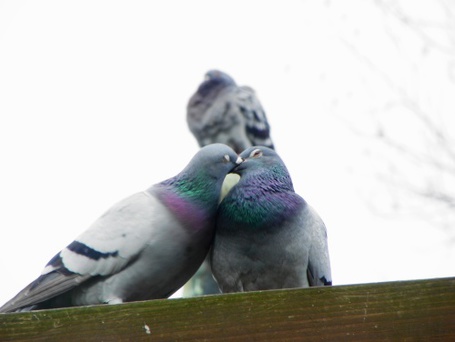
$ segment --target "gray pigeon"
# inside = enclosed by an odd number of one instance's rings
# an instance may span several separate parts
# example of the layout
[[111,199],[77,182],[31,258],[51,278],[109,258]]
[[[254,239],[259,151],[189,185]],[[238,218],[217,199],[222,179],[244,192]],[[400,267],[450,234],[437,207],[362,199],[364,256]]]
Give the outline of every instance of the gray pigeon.
[[215,237],[211,252],[211,263],[214,276],[223,292],[234,292],[330,285],[332,280],[328,248],[326,228],[318,214],[294,190],[291,178],[285,165],[276,152],[266,147],[251,147],[240,154],[245,161],[232,171],[240,175],[240,180],[227,195],[220,205],[217,216],[217,223]]
[[133,301],[168,297],[181,287],[196,271],[208,253],[213,237],[216,212],[222,183],[227,173],[242,161],[229,146],[221,144],[212,144],[201,149],[192,159],[182,172],[174,177],[152,186],[146,190],[135,194],[115,204],[88,229],[50,260],[39,277],[8,302],[0,308],[0,312],[24,311],[50,308],[107,303],[112,304]]
[[[264,110],[253,89],[247,86],[237,86],[233,78],[220,70],[210,70],[205,75],[205,80],[201,83],[196,92],[189,100],[187,108],[187,124],[201,147],[213,143],[223,143],[229,145],[238,153],[253,145],[261,145],[274,148],[270,133],[270,127]],[[183,292],[183,297],[220,293],[218,286],[214,281],[208,259],[206,260],[197,272],[185,286]],[[230,173],[223,184],[220,202],[240,177],[236,175]]]
[[247,86],[237,86],[234,80],[224,72],[217,70],[211,70],[206,73],[204,82],[198,88],[195,94],[191,97],[187,106],[187,124],[201,147],[213,143],[224,143],[231,147],[238,153],[253,145],[260,145],[274,148],[270,135],[270,127],[263,109],[253,89]]

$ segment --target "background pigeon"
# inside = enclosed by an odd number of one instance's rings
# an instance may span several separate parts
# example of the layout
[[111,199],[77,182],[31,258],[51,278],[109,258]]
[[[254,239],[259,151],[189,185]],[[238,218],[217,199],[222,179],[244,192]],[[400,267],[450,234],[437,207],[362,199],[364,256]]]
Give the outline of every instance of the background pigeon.
[[224,72],[217,70],[211,70],[206,73],[204,82],[198,88],[195,94],[191,97],[187,106],[187,124],[201,147],[213,143],[223,143],[232,147],[238,154],[250,146],[259,145],[274,148],[270,135],[270,128],[264,111],[253,89],[247,86],[237,86],[234,80]]
[[288,170],[276,152],[266,147],[251,147],[239,155],[245,159],[243,163],[232,171],[240,175],[240,180],[227,195],[218,208],[216,233],[211,252],[211,262],[213,274],[223,292],[235,292],[326,285],[331,285],[331,273],[326,228],[320,217],[294,190]]
[[[247,148],[256,145],[260,145],[274,148],[270,133],[270,127],[264,110],[253,89],[247,86],[237,86],[232,77],[219,70],[210,70],[205,75],[205,80],[201,83],[196,92],[190,99],[187,106],[187,124],[201,147],[213,143],[224,143],[233,148],[239,154]],[[183,297],[220,293],[218,286],[213,278],[208,258],[185,286],[183,292]],[[236,175],[230,173],[224,182],[220,201],[240,178]]]
[[176,291],[191,277],[201,264],[206,256],[213,238],[215,218],[222,183],[227,173],[242,161],[228,145],[214,144],[202,148],[192,159],[182,172],[174,177],[152,186],[146,190],[135,194],[115,204],[86,231],[49,261],[41,275],[1,308],[0,312],[6,312],[103,303],[116,303],[157,298],[166,298]]

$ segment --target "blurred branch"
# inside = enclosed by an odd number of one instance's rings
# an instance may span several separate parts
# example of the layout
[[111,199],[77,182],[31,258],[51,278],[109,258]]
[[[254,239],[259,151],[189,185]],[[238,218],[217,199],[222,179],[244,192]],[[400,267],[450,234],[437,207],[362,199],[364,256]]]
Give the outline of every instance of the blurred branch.
[[[455,46],[453,43],[453,38],[455,35],[455,28],[454,24],[455,20],[455,16],[451,8],[447,2],[443,1],[439,1],[440,6],[443,8],[446,15],[446,22],[444,23],[433,22],[428,20],[416,19],[406,14],[405,10],[401,7],[399,1],[383,0],[375,0],[375,2],[385,13],[389,13],[406,26],[415,34],[430,48],[434,48],[444,53],[452,56],[455,52]],[[453,44],[446,45],[438,41],[425,31],[428,29],[435,29],[442,30],[447,33],[449,42]]]
[[[443,128],[443,126],[439,126],[433,122],[429,113],[425,112],[417,102],[413,100],[408,97],[402,97],[402,105],[409,109],[425,126],[429,130],[431,134],[436,140],[438,144],[452,161],[455,163],[455,152],[454,147],[451,143],[451,139]],[[455,173],[455,167],[451,170]],[[428,157],[430,160],[431,158],[429,155]],[[445,167],[452,168],[447,166]]]
[[[380,67],[380,61],[374,62],[379,56],[369,56],[362,52],[358,46],[343,37],[339,37],[342,42],[373,74],[377,75],[394,94],[392,99],[388,100],[382,108],[375,109],[374,113],[381,113],[377,117],[376,130],[372,133],[366,133],[356,126],[354,122],[344,119],[355,133],[381,144],[394,153],[389,153],[384,157],[389,167],[377,175],[378,180],[389,186],[393,210],[402,211],[404,207],[411,210],[416,216],[424,216],[429,213],[428,217],[434,220],[446,217],[455,222],[453,210],[455,206],[455,172],[455,141],[454,130],[450,131],[444,124],[444,120],[438,119],[439,113],[426,110],[417,96],[412,96],[408,88],[400,84],[401,80],[396,78],[394,74]],[[447,79],[453,83],[450,72],[455,54],[455,3],[442,0],[436,3],[445,16],[443,22],[414,18],[407,14],[400,1],[375,0],[375,4],[387,15],[390,15],[421,40],[423,47],[428,50],[437,50],[446,56],[448,70]],[[403,134],[395,130],[395,135],[391,134],[391,122],[386,124],[384,114],[395,109],[402,114],[407,113],[412,115],[408,127],[401,127]],[[414,144],[406,140],[406,130],[416,127],[422,127],[422,144]],[[397,36],[402,32],[390,29],[386,22],[385,30],[397,50],[401,51],[401,44],[406,41]],[[446,38],[443,43],[430,34],[429,30],[444,31]],[[413,174],[403,174],[399,170],[409,170],[403,162],[410,163]],[[410,59],[409,64],[413,71],[421,67]],[[397,191],[404,192],[406,196],[398,196]],[[444,108],[450,115],[454,109]],[[420,198],[426,202],[415,202]]]

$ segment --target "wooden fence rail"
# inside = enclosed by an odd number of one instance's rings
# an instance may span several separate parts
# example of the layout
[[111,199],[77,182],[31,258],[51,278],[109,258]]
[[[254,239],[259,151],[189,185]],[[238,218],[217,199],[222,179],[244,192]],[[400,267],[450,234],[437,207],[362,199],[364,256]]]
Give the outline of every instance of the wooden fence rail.
[[39,311],[24,313],[0,314],[0,341],[138,341],[142,340],[159,341],[185,341],[189,340],[208,341],[281,341],[324,340],[331,341],[375,339],[380,340],[455,340],[455,278],[446,278],[317,288],[256,292],[209,296],[185,299],[157,300],[116,305],[106,305]]

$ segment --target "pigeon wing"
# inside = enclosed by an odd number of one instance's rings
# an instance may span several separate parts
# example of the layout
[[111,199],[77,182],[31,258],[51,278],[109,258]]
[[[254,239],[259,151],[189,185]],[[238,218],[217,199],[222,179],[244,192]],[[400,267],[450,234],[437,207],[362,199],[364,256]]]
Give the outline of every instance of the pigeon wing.
[[65,248],[50,260],[39,277],[20,292],[12,299],[0,308],[0,312],[8,312],[15,311],[21,308],[35,305],[60,295],[76,287],[90,279],[101,276],[107,277],[118,272],[124,268],[137,257],[147,244],[153,231],[154,209],[158,200],[145,191],[131,196],[117,203],[102,216],[90,227]]
[[274,145],[270,136],[270,126],[267,119],[266,114],[254,90],[250,87],[247,86],[237,87],[236,106],[242,114],[244,121],[246,135],[250,143],[249,146],[245,146],[245,149],[251,146],[265,146],[274,149]]
[[326,227],[315,211],[310,207],[310,211],[314,219],[313,225],[311,227],[312,232],[311,233],[312,237],[311,244],[309,251],[308,268],[307,274],[310,286],[323,286],[332,285],[332,280],[328,244],[328,240]]

